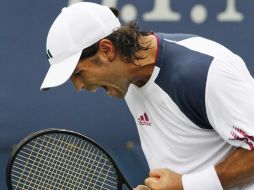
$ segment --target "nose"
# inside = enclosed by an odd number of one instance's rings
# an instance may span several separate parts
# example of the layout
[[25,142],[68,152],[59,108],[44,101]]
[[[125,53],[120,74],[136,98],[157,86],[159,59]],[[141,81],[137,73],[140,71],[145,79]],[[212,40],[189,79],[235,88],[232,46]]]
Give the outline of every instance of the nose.
[[85,85],[82,80],[78,77],[73,76],[72,75],[71,80],[74,86],[77,91],[81,91],[85,86]]

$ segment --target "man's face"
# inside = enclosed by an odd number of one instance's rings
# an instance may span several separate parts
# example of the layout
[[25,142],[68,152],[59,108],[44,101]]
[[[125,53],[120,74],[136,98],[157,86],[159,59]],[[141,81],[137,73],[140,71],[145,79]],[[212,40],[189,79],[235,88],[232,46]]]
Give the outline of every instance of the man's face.
[[79,62],[71,78],[73,84],[78,91],[85,89],[91,92],[94,92],[100,87],[104,88],[109,96],[120,98],[124,97],[128,89],[130,82],[128,79],[128,75],[127,68],[125,65],[127,63],[120,62],[116,59],[110,61],[107,56],[104,55],[104,53],[99,51],[95,56],[79,61]]

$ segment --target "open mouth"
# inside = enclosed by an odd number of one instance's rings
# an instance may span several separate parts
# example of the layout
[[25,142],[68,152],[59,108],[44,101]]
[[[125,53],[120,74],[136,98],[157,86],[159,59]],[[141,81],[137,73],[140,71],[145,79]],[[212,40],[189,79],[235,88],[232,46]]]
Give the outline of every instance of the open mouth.
[[108,90],[107,86],[103,86],[101,87],[105,89],[105,91],[109,91]]
[[102,87],[106,92],[108,96],[112,96],[110,90],[107,86],[102,86]]

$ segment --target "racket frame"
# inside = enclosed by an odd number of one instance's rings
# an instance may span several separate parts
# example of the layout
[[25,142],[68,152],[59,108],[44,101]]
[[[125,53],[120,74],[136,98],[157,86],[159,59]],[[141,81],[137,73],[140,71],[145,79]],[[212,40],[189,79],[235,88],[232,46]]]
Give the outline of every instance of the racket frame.
[[85,136],[80,133],[71,130],[55,128],[50,128],[48,129],[44,129],[33,133],[29,135],[19,142],[15,147],[11,154],[11,156],[9,160],[8,161],[6,171],[6,182],[8,190],[13,190],[12,184],[11,181],[12,176],[11,178],[12,167],[17,155],[23,147],[37,137],[52,133],[63,133],[76,136],[82,139],[87,141],[95,146],[104,153],[112,164],[115,170],[116,170],[117,182],[118,182],[117,187],[118,190],[122,190],[122,185],[124,185],[125,184],[128,189],[131,190],[133,189],[122,174],[120,170],[115,162],[111,156],[103,147],[98,144],[93,140]]

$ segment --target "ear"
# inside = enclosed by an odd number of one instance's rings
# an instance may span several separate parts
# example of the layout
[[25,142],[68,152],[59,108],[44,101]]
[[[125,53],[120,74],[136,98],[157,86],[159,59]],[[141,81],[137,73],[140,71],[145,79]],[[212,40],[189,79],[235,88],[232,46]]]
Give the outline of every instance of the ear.
[[101,52],[105,57],[109,62],[110,60],[110,62],[114,60],[116,56],[116,51],[115,47],[111,41],[107,39],[103,39],[101,40],[100,40],[99,44],[99,48]]

